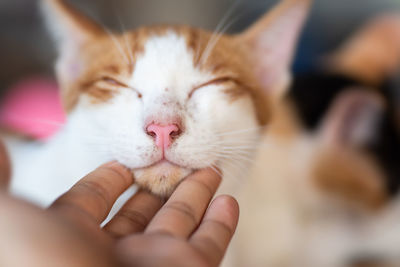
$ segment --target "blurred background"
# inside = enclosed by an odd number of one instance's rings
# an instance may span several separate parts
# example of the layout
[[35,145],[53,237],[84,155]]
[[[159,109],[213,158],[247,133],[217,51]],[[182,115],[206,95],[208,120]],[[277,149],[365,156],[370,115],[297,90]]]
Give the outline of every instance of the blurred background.
[[[71,0],[71,2],[101,23],[115,30],[120,30],[119,16],[126,28],[157,23],[184,23],[213,30],[229,10],[234,10],[230,20],[235,20],[228,32],[238,32],[253,22],[277,1],[273,0],[201,0]],[[52,75],[52,68],[55,57],[54,47],[43,25],[38,7],[38,0],[0,0],[0,57],[2,61],[0,65],[0,92],[2,93],[15,82],[28,76],[39,74]],[[400,0],[317,0],[307,27],[302,39],[295,67],[296,72],[305,71],[311,67],[316,57],[321,54],[334,48],[357,27],[372,16],[385,10],[400,9]]]

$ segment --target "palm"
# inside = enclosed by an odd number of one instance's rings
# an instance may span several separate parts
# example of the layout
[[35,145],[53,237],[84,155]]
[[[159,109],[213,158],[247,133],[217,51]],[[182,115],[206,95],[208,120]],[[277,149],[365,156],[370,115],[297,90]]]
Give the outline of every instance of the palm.
[[[104,182],[95,181],[99,176],[88,176],[80,182],[66,194],[55,202],[50,209],[66,215],[81,227],[85,228],[86,233],[90,232],[94,235],[90,238],[96,241],[96,245],[107,246],[112,246],[118,262],[125,266],[172,266],[176,267],[185,266],[190,262],[190,266],[218,266],[221,261],[232,236],[237,223],[238,211],[237,203],[230,197],[220,197],[214,200],[212,204],[208,206],[216,191],[221,180],[212,170],[202,171],[188,178],[179,186],[174,194],[165,204],[158,198],[146,192],[140,192],[130,199],[115,217],[101,230],[97,227],[107,215],[110,208],[117,198],[132,182],[131,173],[115,164],[100,168]],[[104,188],[102,184],[108,185],[112,184],[115,188]]]

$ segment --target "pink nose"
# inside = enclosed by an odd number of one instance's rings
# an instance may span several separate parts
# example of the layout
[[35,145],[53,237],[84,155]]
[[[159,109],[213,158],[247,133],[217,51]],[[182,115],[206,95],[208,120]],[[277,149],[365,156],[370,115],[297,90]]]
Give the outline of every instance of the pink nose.
[[147,126],[146,130],[148,135],[152,136],[155,140],[157,148],[158,147],[165,150],[170,147],[172,143],[174,138],[178,137],[181,133],[181,131],[177,124],[172,124],[164,126],[163,126],[155,124],[151,124]]

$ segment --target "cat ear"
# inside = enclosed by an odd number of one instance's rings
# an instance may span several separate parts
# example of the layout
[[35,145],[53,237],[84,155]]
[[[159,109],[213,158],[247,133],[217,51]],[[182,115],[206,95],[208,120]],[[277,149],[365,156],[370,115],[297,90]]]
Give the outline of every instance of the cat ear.
[[263,17],[243,33],[238,36],[240,42],[244,43],[248,47],[248,52],[254,64],[254,71],[261,84],[269,93],[279,97],[286,91],[290,81],[290,68],[299,36],[308,14],[312,0],[282,0],[274,9]]
[[385,109],[384,101],[379,94],[365,89],[354,89],[345,92],[340,95],[333,104],[320,129],[323,143],[328,145],[341,146],[350,146],[361,147],[373,143],[378,136],[378,131]]
[[65,0],[42,0],[41,5],[48,27],[56,40],[62,48],[65,45],[81,45],[97,36],[100,34],[104,33],[103,28],[89,18],[78,11],[68,4],[67,4]]
[[347,41],[336,51],[331,55],[326,58],[327,64],[332,71],[346,74],[364,82],[364,83],[378,86],[382,84],[387,77],[396,73],[400,64],[400,15],[393,13],[380,15],[369,22],[358,32]]
[[78,79],[85,69],[85,63],[81,51],[83,46],[100,35],[104,34],[103,28],[93,21],[69,5],[63,0],[42,0],[41,5],[47,24],[57,43],[59,54],[56,66],[56,73],[62,89],[61,91],[63,98],[68,92],[71,85]]

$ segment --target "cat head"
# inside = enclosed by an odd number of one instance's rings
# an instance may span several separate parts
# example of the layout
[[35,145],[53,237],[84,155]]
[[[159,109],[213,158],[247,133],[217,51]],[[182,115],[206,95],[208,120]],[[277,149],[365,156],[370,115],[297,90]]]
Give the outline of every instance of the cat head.
[[284,92],[290,80],[289,69],[298,36],[307,14],[311,0],[285,0],[243,33],[235,35],[218,34],[186,26],[161,26],[145,27],[122,33],[112,33],[60,0],[43,0],[48,23],[57,40],[60,54],[56,67],[58,79],[61,87],[64,106],[69,115],[69,124],[75,125],[75,130],[110,157],[133,170],[137,184],[159,195],[168,196],[182,179],[195,170],[213,166],[228,174],[245,165],[251,152],[256,148],[261,129],[267,124],[273,112],[273,107]]
[[323,191],[368,208],[379,208],[386,204],[389,196],[385,169],[376,155],[370,148],[379,143],[381,138],[387,138],[381,135],[381,129],[384,125],[386,119],[385,115],[388,107],[383,96],[376,91],[362,88],[350,88],[341,93],[335,100],[323,121],[317,136],[317,152],[314,158],[312,172],[315,184]]

